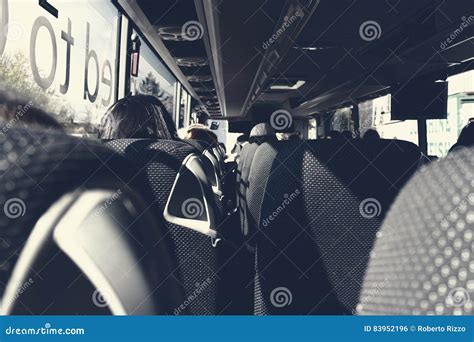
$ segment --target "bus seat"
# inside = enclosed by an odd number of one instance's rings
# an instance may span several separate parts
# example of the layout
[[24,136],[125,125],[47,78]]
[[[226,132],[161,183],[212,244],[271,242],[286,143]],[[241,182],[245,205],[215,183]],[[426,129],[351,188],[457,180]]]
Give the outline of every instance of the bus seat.
[[248,212],[246,198],[247,190],[249,186],[249,178],[251,166],[256,152],[259,146],[264,143],[273,141],[277,139],[267,136],[262,137],[255,137],[251,138],[251,141],[242,148],[237,171],[239,175],[237,186],[237,196],[239,213],[240,215],[241,229],[243,236],[248,236],[249,234]]
[[196,153],[201,155],[201,159],[210,183],[215,194],[215,202],[218,207],[219,214],[224,214],[225,208],[224,197],[225,199],[224,188],[224,180],[226,177],[223,167],[224,165],[215,157],[214,150],[208,142],[196,140],[185,139],[181,141],[194,147]]
[[203,157],[207,159],[210,164],[213,173],[210,173],[210,177],[213,178],[212,182],[213,186],[213,190],[215,194],[219,197],[223,197],[223,171],[219,162],[212,149],[208,147],[203,153]]
[[[193,230],[167,222],[165,222],[165,228],[172,241],[172,253],[179,267],[177,276],[187,297],[192,296],[196,298],[189,303],[189,313],[197,315],[217,314],[217,290],[218,286],[217,265],[217,249],[221,246],[213,247],[209,237]],[[189,155],[198,151],[190,145],[180,141],[120,139],[107,142],[107,146],[125,157],[141,170],[138,177],[142,177],[148,184],[148,188],[154,198],[154,202],[150,203],[155,213],[162,219],[164,210],[177,175],[185,158]],[[199,296],[194,296],[196,289],[196,284],[201,284],[205,282],[210,283],[201,292]]]
[[256,236],[251,236],[256,251],[255,292],[255,314],[340,314],[349,313],[356,308],[360,289],[373,241],[385,214],[398,192],[417,168],[421,154],[417,146],[409,142],[388,140],[372,141],[357,140],[351,141],[321,140],[317,141],[289,141],[266,143],[260,146],[255,155],[249,178],[250,187],[246,193],[251,223],[256,222]]
[[253,158],[256,151],[260,144],[273,140],[269,137],[252,138],[250,143],[244,145],[241,152],[237,165],[236,174],[236,190],[237,212],[235,216],[235,231],[230,234],[232,240],[237,247],[232,256],[234,264],[230,266],[234,268],[233,282],[238,289],[234,291],[235,296],[238,296],[239,305],[238,309],[240,314],[253,314],[253,280],[254,276],[253,267],[255,261],[255,257],[252,249],[248,243],[247,239],[250,235],[249,228],[247,213],[248,212],[246,198],[246,193],[249,186],[248,179]]
[[225,165],[225,154],[223,154],[221,149],[220,146],[213,146],[212,149],[214,155],[217,159],[220,167],[221,173],[221,178],[224,179]]
[[[172,313],[173,308],[183,300],[185,294],[179,295],[179,289],[168,275],[175,269],[156,221],[152,219],[137,191],[144,188],[139,179],[132,180],[136,170],[121,157],[99,144],[82,140],[61,134],[28,131],[23,129],[11,129],[0,137],[0,158],[1,162],[0,201],[3,205],[4,215],[0,217],[2,280],[6,287],[2,300],[2,313],[7,314],[99,314],[103,313],[140,314]],[[114,237],[119,248],[105,249]],[[128,266],[129,276],[125,277],[119,266]],[[130,296],[130,288],[138,289]],[[128,234],[124,234],[124,227],[128,228]],[[110,296],[110,301],[103,300]]]
[[186,143],[189,145],[193,146],[197,151],[197,152],[201,153],[208,148],[209,148],[210,144],[208,142],[197,140],[186,139],[182,139],[181,141]]
[[472,315],[474,294],[474,263],[473,259],[474,205],[473,181],[474,177],[474,149],[463,149],[454,153],[437,163],[433,163],[421,169],[410,181],[400,194],[390,210],[377,238],[371,257],[357,309],[359,314],[368,315]]

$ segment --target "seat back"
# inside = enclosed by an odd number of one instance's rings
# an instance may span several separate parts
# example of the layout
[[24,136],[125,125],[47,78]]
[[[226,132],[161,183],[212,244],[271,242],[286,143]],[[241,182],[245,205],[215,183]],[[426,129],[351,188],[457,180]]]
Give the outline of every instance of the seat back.
[[[250,174],[247,198],[251,222],[258,232],[253,242],[256,249],[255,296],[257,314],[331,314],[348,313],[356,307],[361,284],[375,235],[385,214],[398,192],[418,166],[420,153],[416,146],[408,142],[384,140],[368,142],[363,140],[345,141],[326,140],[267,143],[260,146],[256,153]],[[279,300],[285,300],[282,306]]]
[[[187,306],[188,313],[203,315],[217,313],[218,278],[217,273],[217,248],[212,246],[212,242],[210,237],[193,230],[169,222],[165,222],[166,233],[171,240],[171,252],[178,266],[174,275],[179,281],[187,298],[192,296],[194,298]],[[144,179],[153,199],[149,204],[161,220],[177,175],[186,157],[193,153],[199,152],[187,143],[176,141],[158,140],[154,141],[146,140],[123,139],[107,142],[107,146],[121,154],[141,171],[137,176]],[[196,297],[197,284],[205,284],[207,284]]]
[[241,231],[244,236],[248,236],[250,227],[249,222],[247,204],[247,190],[250,186],[249,181],[250,171],[255,154],[259,146],[265,142],[276,141],[276,138],[266,137],[260,137],[258,138],[252,138],[242,149],[238,165],[237,193],[237,201],[241,225]]
[[213,147],[207,142],[195,140],[183,140],[181,141],[195,148],[194,152],[200,156],[201,160],[209,181],[215,194],[215,201],[219,211],[222,215],[224,212],[224,183],[226,176],[224,162],[217,159]]
[[474,206],[473,180],[474,176],[474,149],[462,149],[437,163],[433,163],[421,169],[405,187],[393,205],[378,235],[370,260],[357,309],[359,314],[368,315],[472,315],[474,294],[474,264],[473,260]]
[[210,144],[204,141],[187,139],[183,139],[179,141],[181,141],[189,145],[193,146],[198,153],[202,153],[205,150],[210,147]]
[[203,153],[203,161],[211,182],[213,190],[217,197],[221,197],[223,194],[223,182],[222,184],[223,176],[223,171],[220,164],[218,159],[216,158],[212,149],[206,149]]
[[[91,314],[140,315],[172,314],[184,302],[185,298],[176,280],[170,277],[177,266],[172,262],[163,231],[147,210],[143,202],[134,195],[96,189],[67,194],[58,201],[41,217],[27,241],[8,283],[2,303],[2,313],[11,315],[48,314],[58,315]],[[26,285],[26,290],[20,291]]]
[[250,172],[250,169],[254,155],[259,146],[259,143],[249,143],[244,146],[241,153],[238,164],[237,172],[239,176],[238,177],[236,187],[237,185],[237,207],[239,211],[240,223],[241,227],[241,231],[244,236],[248,235],[248,230],[247,207],[246,196],[247,190],[249,186],[248,180]]
[[1,238],[5,244],[1,255],[3,268],[1,274],[6,287],[2,300],[2,313],[7,314],[94,314],[104,313],[127,314],[146,314],[169,313],[182,302],[184,296],[170,276],[175,267],[172,263],[160,226],[144,205],[143,198],[136,192],[144,188],[138,180],[133,180],[136,171],[123,159],[101,145],[59,134],[47,134],[22,130],[11,130],[1,137],[0,157],[3,162],[0,192],[5,214],[0,220]]
[[223,179],[225,168],[225,154],[223,154],[221,149],[220,146],[214,146],[213,148],[212,146],[212,151],[215,157],[217,158],[219,166],[221,173],[221,178]]

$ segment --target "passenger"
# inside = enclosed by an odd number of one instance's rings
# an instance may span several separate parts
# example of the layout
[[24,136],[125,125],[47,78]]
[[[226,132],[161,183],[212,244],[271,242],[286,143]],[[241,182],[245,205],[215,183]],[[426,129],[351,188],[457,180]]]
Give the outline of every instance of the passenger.
[[288,140],[291,141],[298,141],[302,140],[300,135],[298,134],[300,133],[295,132],[293,133],[288,136]]
[[33,102],[24,100],[19,96],[11,91],[7,91],[0,87],[0,133],[5,133],[11,128],[15,127],[32,129],[33,130],[55,130],[60,132],[64,132],[64,129],[57,120],[40,109],[34,107]]
[[181,139],[186,139],[187,132],[187,128],[184,127],[177,130],[177,136]]
[[283,132],[279,132],[275,135],[277,135],[278,140],[283,141],[296,141],[301,140],[301,138],[298,132],[288,132],[290,133]]
[[222,143],[219,143],[220,148],[221,148],[225,155],[227,153],[227,149],[225,144],[221,142]]
[[156,97],[148,95],[136,95],[134,96],[128,96],[118,101],[110,107],[102,119],[99,130],[99,139],[128,139],[132,138],[139,139],[176,139],[177,135],[175,127],[171,116],[163,105]]
[[327,133],[326,139],[339,139],[341,137],[341,133],[340,132],[335,130],[332,130]]
[[379,134],[376,130],[372,129],[369,129],[364,133],[363,138],[365,140],[380,140],[381,138]]
[[231,152],[231,153],[235,153],[239,148],[241,149],[247,142],[248,144],[249,139],[249,135],[245,134],[241,134],[238,138],[237,136],[236,142]]
[[243,134],[238,137],[234,146],[231,151],[231,156],[233,156],[234,161],[238,162],[242,149],[245,144],[249,143],[249,137],[247,134]]
[[470,147],[474,146],[474,118],[470,118],[472,119],[469,119],[468,123],[462,130],[460,134],[456,143],[450,148],[449,153],[453,153],[452,152],[464,147]]
[[202,124],[193,124],[188,127],[186,132],[185,139],[191,140],[195,140],[207,142],[209,145],[213,146],[217,146],[219,143],[217,135],[213,132],[206,126]]

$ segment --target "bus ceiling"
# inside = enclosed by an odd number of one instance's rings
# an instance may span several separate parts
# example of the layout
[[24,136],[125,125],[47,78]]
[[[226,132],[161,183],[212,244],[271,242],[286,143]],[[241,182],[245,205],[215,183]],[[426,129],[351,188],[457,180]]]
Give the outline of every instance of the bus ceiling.
[[201,102],[213,119],[243,120],[257,101],[279,103],[290,107],[294,116],[305,116],[369,98],[414,79],[444,80],[451,74],[474,69],[472,50],[474,39],[474,4],[471,0],[460,0],[455,3],[435,0],[404,1],[392,2],[362,0],[356,3],[352,0],[329,1],[325,0],[255,0],[246,2],[227,0],[163,0],[159,1],[135,0],[118,0],[118,2],[158,52],[190,94]]

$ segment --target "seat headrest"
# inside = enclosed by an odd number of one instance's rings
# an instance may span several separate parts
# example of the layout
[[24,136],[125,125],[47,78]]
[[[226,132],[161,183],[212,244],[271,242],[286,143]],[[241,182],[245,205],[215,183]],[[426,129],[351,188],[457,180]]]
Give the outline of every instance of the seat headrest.
[[463,149],[437,163],[433,163],[423,168],[412,178],[396,200],[388,214],[378,235],[366,275],[358,307],[358,314],[406,315],[456,315],[463,314],[468,315],[473,313],[474,285],[473,239],[474,225],[474,149]]
[[250,133],[250,138],[255,137],[262,137],[266,136],[268,137],[272,136],[275,137],[276,135],[275,129],[268,123],[262,123],[255,125],[252,129]]

